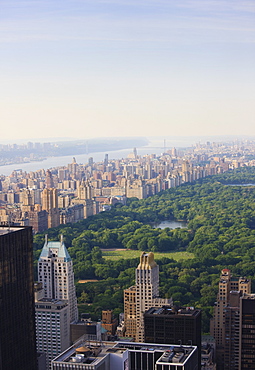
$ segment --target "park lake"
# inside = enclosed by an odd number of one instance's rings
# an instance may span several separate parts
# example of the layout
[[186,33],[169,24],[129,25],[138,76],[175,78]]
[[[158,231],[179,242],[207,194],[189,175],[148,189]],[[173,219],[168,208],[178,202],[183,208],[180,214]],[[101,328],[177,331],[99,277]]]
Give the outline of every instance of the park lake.
[[166,220],[154,225],[155,228],[158,228],[163,229],[168,227],[169,228],[174,229],[179,228],[183,228],[187,227],[187,222],[185,221],[170,220]]

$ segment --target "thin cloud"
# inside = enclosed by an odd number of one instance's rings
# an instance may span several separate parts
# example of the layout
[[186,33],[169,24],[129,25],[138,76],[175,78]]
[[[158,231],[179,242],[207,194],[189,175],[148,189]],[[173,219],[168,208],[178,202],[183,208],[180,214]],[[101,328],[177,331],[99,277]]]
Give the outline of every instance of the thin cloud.
[[[96,41],[150,42],[169,42],[173,43],[200,42],[208,41],[213,42],[254,42],[255,36],[254,18],[249,15],[255,11],[255,3],[250,1],[226,1],[210,0],[206,1],[196,0],[181,0],[177,1],[161,0],[134,1],[130,0],[80,0],[56,2],[51,2],[47,0],[36,1],[7,2],[1,1],[9,10],[15,8],[20,9],[32,6],[33,13],[25,12],[21,13],[17,11],[17,15],[12,17],[13,12],[9,12],[7,17],[2,11],[2,20],[0,26],[0,42],[7,43],[33,41],[50,41],[67,40]],[[99,7],[100,4],[116,5],[116,8]],[[128,7],[133,11],[125,12],[124,7]],[[87,9],[86,4],[94,5]],[[134,11],[139,8],[139,12]]]

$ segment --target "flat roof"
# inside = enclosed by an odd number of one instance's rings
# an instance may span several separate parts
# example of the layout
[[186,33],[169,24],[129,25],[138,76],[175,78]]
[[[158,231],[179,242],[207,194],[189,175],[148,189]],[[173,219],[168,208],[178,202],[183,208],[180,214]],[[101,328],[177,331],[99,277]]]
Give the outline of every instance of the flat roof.
[[147,311],[146,310],[145,315],[149,315],[162,316],[171,315],[177,317],[187,316],[191,316],[194,317],[199,315],[201,311],[202,310],[196,309],[193,307],[183,307],[179,309],[175,309],[171,307],[164,306],[160,308],[152,307]]
[[0,236],[3,235],[13,232],[20,230],[25,229],[25,227],[16,226],[18,227],[11,226],[10,227],[8,226],[4,226],[0,225]]
[[77,350],[80,348],[84,348],[84,353],[88,352],[87,356],[85,355],[81,362],[85,364],[94,365],[98,364],[106,356],[111,354],[122,355],[125,351],[136,352],[144,352],[149,353],[158,352],[162,352],[162,354],[156,363],[171,364],[184,364],[192,354],[196,351],[197,347],[196,346],[163,344],[141,343],[120,341],[118,342],[106,342],[86,341],[81,339],[61,354],[56,357],[53,361],[55,363],[72,363],[75,356],[83,352]]

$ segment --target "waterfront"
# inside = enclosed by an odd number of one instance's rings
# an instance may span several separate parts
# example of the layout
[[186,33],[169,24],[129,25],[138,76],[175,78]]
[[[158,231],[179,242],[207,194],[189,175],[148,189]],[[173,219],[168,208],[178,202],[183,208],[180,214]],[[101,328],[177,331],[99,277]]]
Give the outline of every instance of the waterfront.
[[[55,157],[50,157],[42,161],[36,161],[24,163],[12,164],[8,165],[0,166],[0,175],[8,176],[15,170],[20,170],[28,172],[43,169],[47,170],[56,167],[65,166],[69,163],[73,163],[72,162],[74,156],[78,164],[83,164],[88,163],[88,160],[91,156],[95,162],[100,162],[104,160],[106,152],[95,152],[93,153],[88,153],[76,155],[71,155]],[[158,155],[164,152],[164,139],[156,139],[150,138],[150,143],[146,146],[137,148],[138,155],[142,156],[153,153]],[[165,149],[167,150],[173,147],[184,148],[190,146],[194,139],[190,138],[174,138],[165,141],[166,147]],[[107,151],[108,156],[109,160],[126,158],[128,154],[132,152],[133,148],[128,149]]]

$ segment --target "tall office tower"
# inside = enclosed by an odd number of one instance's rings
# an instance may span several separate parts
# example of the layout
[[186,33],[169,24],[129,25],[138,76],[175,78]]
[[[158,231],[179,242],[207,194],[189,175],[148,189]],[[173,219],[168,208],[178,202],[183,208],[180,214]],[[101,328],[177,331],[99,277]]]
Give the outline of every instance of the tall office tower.
[[191,307],[177,309],[165,306],[161,308],[150,308],[144,315],[145,337],[145,343],[179,344],[186,345],[196,345],[198,348],[198,367],[200,370],[201,348],[201,310],[195,309]]
[[239,361],[239,370],[255,369],[255,294],[245,294],[241,297],[240,310],[240,343],[239,352],[240,356]]
[[104,165],[107,166],[108,166],[108,154],[105,154]]
[[42,210],[46,210],[48,213],[48,228],[54,227],[58,226],[60,222],[58,204],[58,189],[54,189],[50,188],[52,189],[44,189],[42,192]]
[[[213,318],[211,321],[211,326],[210,330],[215,339],[216,345],[216,353],[217,369],[221,370],[222,369],[235,369],[227,366],[233,366],[227,359],[232,357],[232,348],[230,352],[231,343],[229,340],[229,336],[231,321],[238,320],[232,315],[235,315],[235,306],[239,311],[239,301],[234,298],[235,294],[232,292],[240,292],[240,297],[244,294],[251,294],[251,281],[243,277],[239,278],[232,277],[229,269],[222,269],[219,285],[219,289],[217,297],[217,301],[214,307],[214,313]],[[235,345],[233,341],[233,345],[231,348]],[[239,331],[239,326],[237,325]]]
[[42,287],[42,283],[37,283],[35,286],[35,310],[36,332],[37,351],[42,352],[46,354],[46,369],[51,369],[51,360],[70,346],[70,323],[68,301],[62,300],[44,298],[44,290]]
[[38,263],[38,281],[42,283],[45,293],[46,298],[61,300],[67,300],[70,313],[70,323],[78,320],[77,302],[74,281],[73,264],[70,256],[64,244],[62,235],[59,242],[48,241],[46,234],[45,242]]
[[88,165],[91,167],[93,167],[93,157],[89,157],[88,161]]
[[134,158],[137,159],[137,150],[135,146],[133,150]]
[[34,316],[33,268],[32,241],[32,227],[5,227],[1,226],[0,229],[0,370],[28,370],[26,369],[37,370],[37,365]]
[[124,291],[124,318],[126,330],[126,336],[134,337],[137,342],[144,342],[144,314],[150,307],[161,307],[165,305],[172,305],[172,299],[167,299],[159,298],[159,268],[154,259],[154,254],[151,252],[147,253],[143,252],[140,257],[140,262],[136,270],[136,285],[129,288]]
[[53,188],[54,186],[54,184],[52,176],[51,171],[47,170],[46,173],[45,184],[47,189]]

